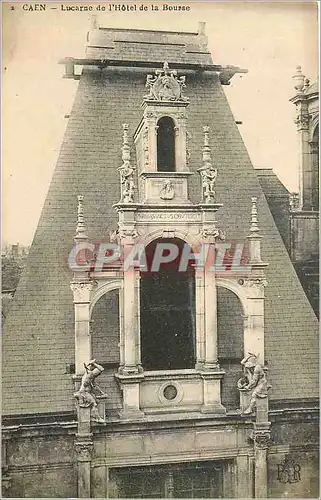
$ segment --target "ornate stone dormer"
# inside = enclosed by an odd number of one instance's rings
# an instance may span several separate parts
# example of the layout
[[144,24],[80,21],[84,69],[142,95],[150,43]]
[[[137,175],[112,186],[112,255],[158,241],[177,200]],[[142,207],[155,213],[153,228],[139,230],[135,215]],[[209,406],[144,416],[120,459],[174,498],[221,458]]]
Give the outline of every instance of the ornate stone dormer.
[[183,90],[186,86],[184,76],[178,76],[175,70],[169,69],[169,64],[165,62],[162,69],[156,70],[154,75],[147,75],[146,86],[150,92],[143,97],[143,117],[136,131],[134,139],[135,140],[138,169],[140,179],[139,188],[139,201],[148,204],[176,204],[189,203],[187,189],[188,165],[189,153],[187,149],[186,108],[189,103],[187,97],[183,95]]

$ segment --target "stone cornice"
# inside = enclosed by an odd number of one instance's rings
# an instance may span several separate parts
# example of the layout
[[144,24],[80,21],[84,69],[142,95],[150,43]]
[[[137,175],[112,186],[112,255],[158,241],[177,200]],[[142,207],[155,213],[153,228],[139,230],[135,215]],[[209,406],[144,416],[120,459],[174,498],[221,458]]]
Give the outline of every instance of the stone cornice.
[[[134,68],[148,69],[157,67],[159,63],[152,61],[143,61],[111,59],[99,59],[77,58],[67,57],[59,61],[59,64],[64,64],[66,69],[65,78],[79,79],[80,75],[75,74],[74,71],[75,66],[95,66],[101,69],[113,67]],[[235,66],[209,65],[194,63],[176,62],[178,63],[174,63],[176,70],[205,71],[214,72],[218,74],[222,85],[230,85],[230,80],[236,73],[247,73],[248,69],[243,69]]]

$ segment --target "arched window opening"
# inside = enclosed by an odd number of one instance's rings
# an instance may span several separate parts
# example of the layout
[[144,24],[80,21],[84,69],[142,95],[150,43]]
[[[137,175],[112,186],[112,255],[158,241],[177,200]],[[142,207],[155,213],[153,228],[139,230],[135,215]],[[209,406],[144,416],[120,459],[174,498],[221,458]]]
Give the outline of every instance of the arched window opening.
[[242,375],[242,369],[240,363],[244,356],[244,328],[243,309],[240,299],[231,291],[222,287],[217,287],[217,312],[218,334],[218,356],[220,365],[225,372],[221,387],[222,403],[228,410],[234,410],[239,408],[239,391],[237,388],[237,381]]
[[120,339],[119,316],[119,290],[113,290],[101,296],[95,304],[92,311],[90,322],[90,329],[92,346],[92,357],[104,367],[104,371],[99,378],[98,384],[104,392],[108,392],[109,397],[107,402],[107,406],[109,413],[122,408],[122,399],[120,389],[114,377],[115,372],[119,366],[120,358],[119,343]]
[[317,125],[314,131],[313,135],[311,156],[312,164],[312,187],[311,185],[312,193],[312,206],[314,210],[319,210],[319,125]]
[[[185,272],[179,271],[179,265],[183,248],[185,244],[181,239],[158,239],[147,245],[146,252],[148,270],[141,273],[140,304],[141,345],[142,353],[142,365],[145,370],[158,370],[194,368],[195,364],[195,273],[190,261]],[[174,261],[160,265],[159,270],[153,272],[152,265],[158,243],[170,244],[178,247],[178,255]],[[163,255],[166,255],[166,250],[163,250]]]
[[163,172],[175,172],[175,128],[174,121],[169,117],[165,116],[160,119],[157,124],[158,125],[157,134],[157,170]]

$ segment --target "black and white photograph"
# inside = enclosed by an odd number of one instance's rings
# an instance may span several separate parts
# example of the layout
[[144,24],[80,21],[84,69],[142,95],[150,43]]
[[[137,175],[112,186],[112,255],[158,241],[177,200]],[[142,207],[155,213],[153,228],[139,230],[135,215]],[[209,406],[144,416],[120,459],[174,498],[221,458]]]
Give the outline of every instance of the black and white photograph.
[[2,389],[2,498],[185,498],[240,499],[319,498],[319,4],[315,1],[178,1],[24,2],[2,2]]

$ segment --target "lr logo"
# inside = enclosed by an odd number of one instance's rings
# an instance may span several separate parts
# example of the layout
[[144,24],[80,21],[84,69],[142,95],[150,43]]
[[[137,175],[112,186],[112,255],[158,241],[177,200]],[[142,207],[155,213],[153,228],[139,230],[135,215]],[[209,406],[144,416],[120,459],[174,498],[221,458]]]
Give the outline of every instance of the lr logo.
[[295,464],[293,460],[284,460],[282,463],[277,465],[278,469],[278,474],[277,478],[279,482],[284,483],[295,483],[300,481],[301,477],[300,472],[301,468],[299,464]]

